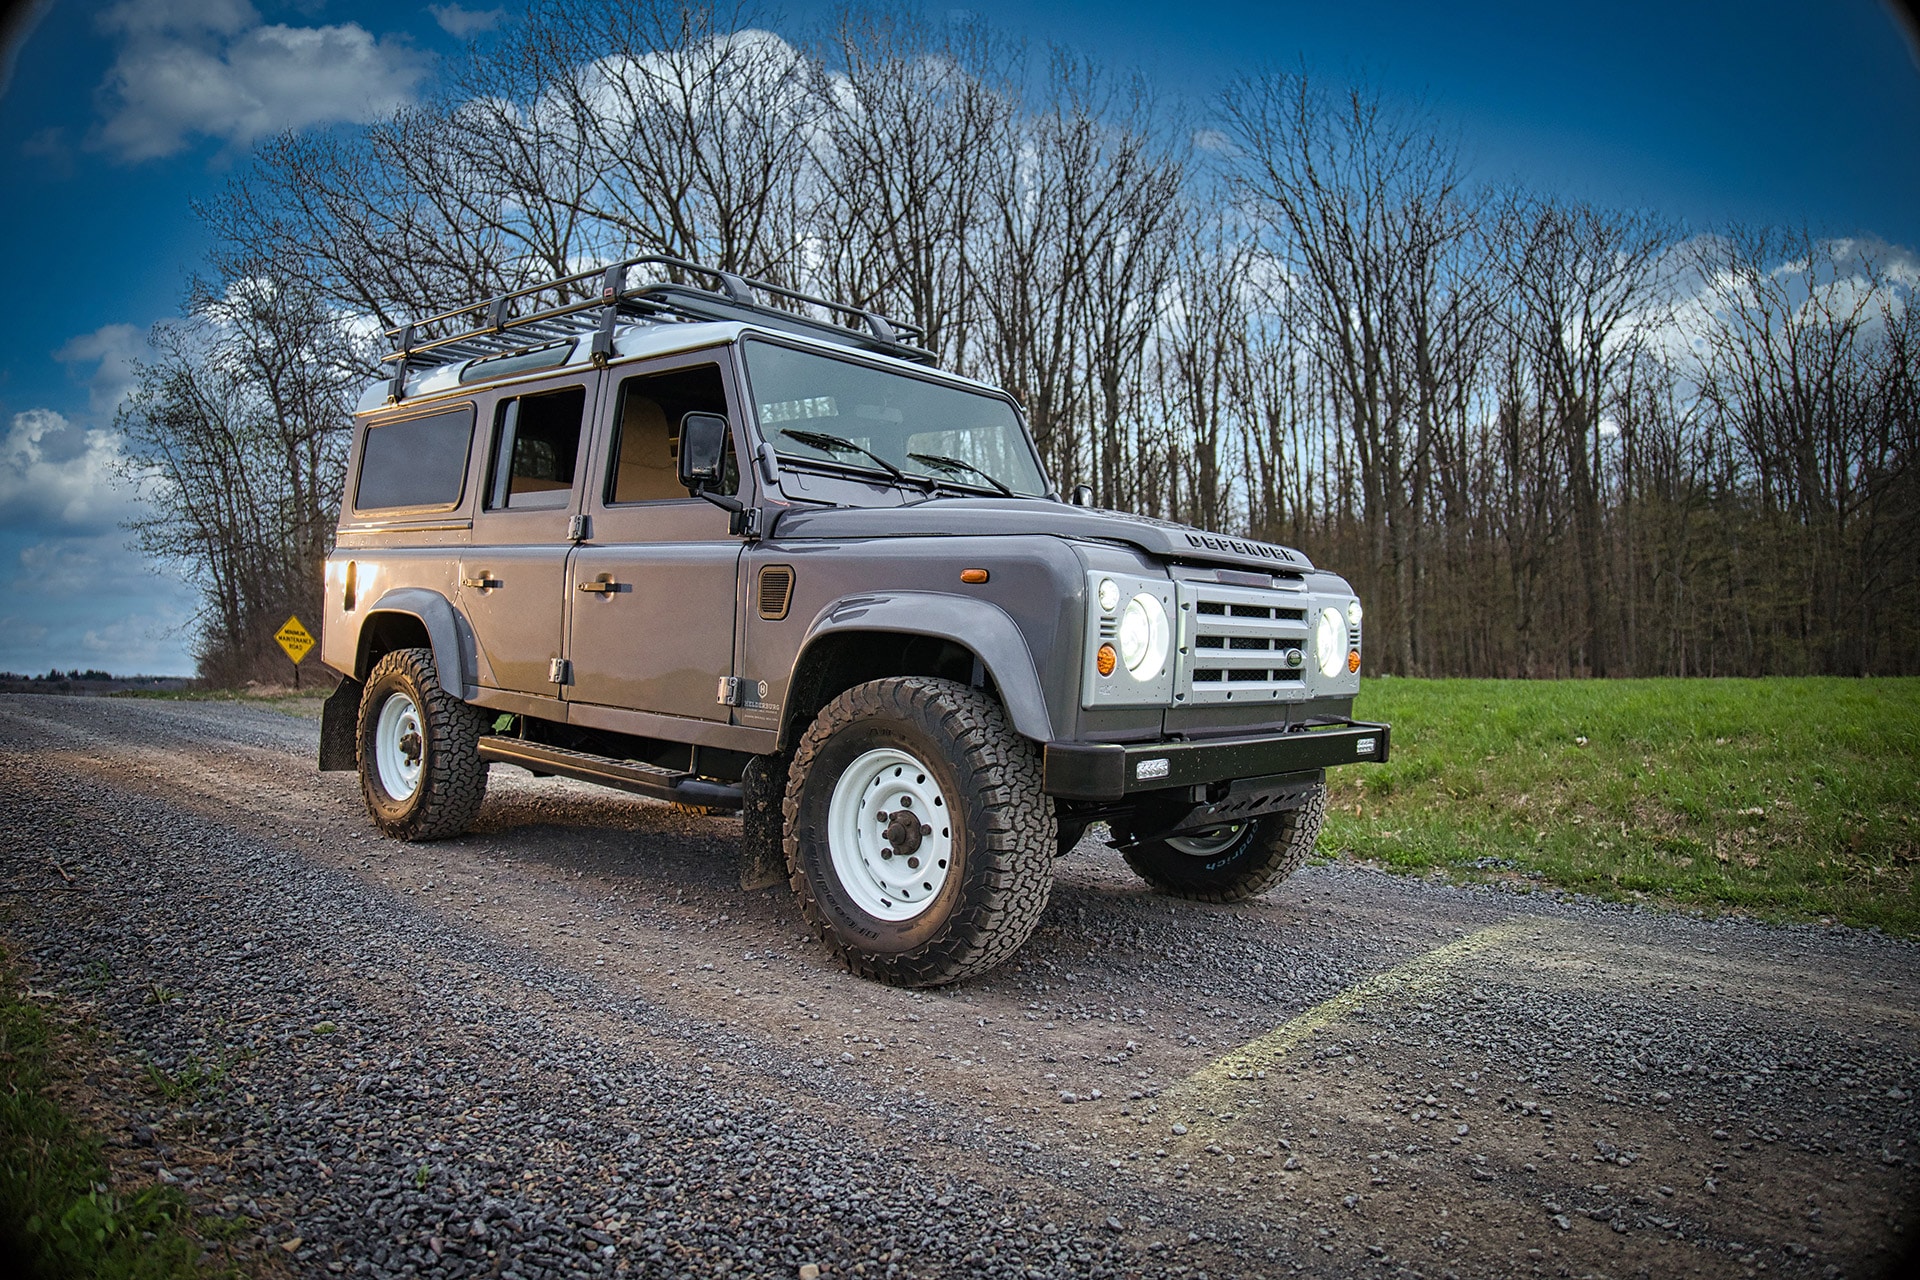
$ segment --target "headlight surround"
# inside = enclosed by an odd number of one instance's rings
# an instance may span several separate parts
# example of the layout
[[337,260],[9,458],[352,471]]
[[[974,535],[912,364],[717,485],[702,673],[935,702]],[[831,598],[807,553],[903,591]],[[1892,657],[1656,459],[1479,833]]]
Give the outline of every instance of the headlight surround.
[[1164,669],[1171,645],[1171,625],[1166,609],[1157,597],[1143,592],[1128,601],[1118,627],[1118,642],[1121,661],[1135,680],[1144,682],[1156,679]]
[[1323,676],[1332,679],[1344,674],[1347,663],[1346,627],[1340,612],[1331,606],[1320,610],[1315,629],[1314,651],[1318,669]]

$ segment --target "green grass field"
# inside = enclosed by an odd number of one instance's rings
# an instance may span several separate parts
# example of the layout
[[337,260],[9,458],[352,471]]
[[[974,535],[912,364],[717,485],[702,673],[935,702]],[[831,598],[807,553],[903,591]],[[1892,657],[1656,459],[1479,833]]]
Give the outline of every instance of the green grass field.
[[1329,811],[1321,851],[1411,872],[1438,871],[1461,878],[1521,880],[1593,894],[1782,919],[1829,920],[1920,935],[1920,901],[1915,879],[1920,841],[1920,679],[1662,679],[1607,681],[1374,680],[1365,682],[1355,714],[1394,724],[1391,762],[1330,771]]

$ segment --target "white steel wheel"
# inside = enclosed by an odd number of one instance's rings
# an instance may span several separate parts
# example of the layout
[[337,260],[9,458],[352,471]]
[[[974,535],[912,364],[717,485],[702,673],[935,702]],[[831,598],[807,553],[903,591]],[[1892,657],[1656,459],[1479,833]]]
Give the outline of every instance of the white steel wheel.
[[870,750],[853,760],[836,781],[828,805],[828,842],[833,869],[845,893],[859,909],[882,920],[907,921],[922,915],[938,896],[949,875],[953,852],[952,819],[947,802],[932,770],[908,752],[892,747]]
[[411,798],[419,788],[422,773],[425,742],[420,711],[413,698],[404,692],[393,692],[380,707],[375,733],[375,761],[381,785],[393,800],[403,802]]
[[1169,837],[1163,842],[1169,847],[1188,856],[1199,858],[1210,858],[1231,847],[1241,836],[1245,829],[1245,823],[1237,823],[1188,836]]

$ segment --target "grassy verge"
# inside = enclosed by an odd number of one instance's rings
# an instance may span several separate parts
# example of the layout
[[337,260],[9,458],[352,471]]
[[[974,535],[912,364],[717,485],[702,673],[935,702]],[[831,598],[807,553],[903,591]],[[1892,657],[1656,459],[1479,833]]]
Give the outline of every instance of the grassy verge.
[[204,1245],[189,1232],[195,1217],[176,1188],[153,1185],[130,1191],[114,1190],[99,1137],[70,1115],[58,1099],[63,1076],[58,1064],[69,1060],[73,1046],[51,1026],[41,1009],[24,997],[18,975],[6,953],[0,949],[0,1258],[14,1263],[12,1274],[53,1279],[150,1280],[239,1274],[228,1267],[213,1272],[198,1265]]
[[112,694],[107,696],[155,700],[203,702],[233,702],[264,707],[303,719],[319,719],[324,702],[331,692],[331,687],[318,688],[308,685],[298,690],[285,686],[258,687],[242,689],[201,689],[156,691],[138,690]]
[[1753,680],[1501,681],[1375,679],[1365,684],[1355,714],[1394,723],[1393,759],[1385,766],[1333,770],[1323,848],[1405,871],[1439,870],[1462,878],[1521,879],[1593,894],[1787,919],[1824,919],[1920,935],[1920,679],[1806,679]]

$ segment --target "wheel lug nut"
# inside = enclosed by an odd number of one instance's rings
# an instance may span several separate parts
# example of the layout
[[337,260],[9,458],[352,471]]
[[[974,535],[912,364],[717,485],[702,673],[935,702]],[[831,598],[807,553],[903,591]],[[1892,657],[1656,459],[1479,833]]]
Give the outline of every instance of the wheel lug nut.
[[929,836],[933,834],[933,828],[929,825],[922,825],[921,830],[921,834],[924,836]]

